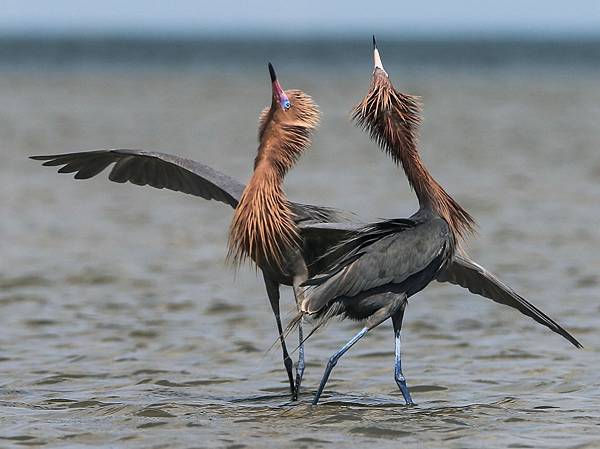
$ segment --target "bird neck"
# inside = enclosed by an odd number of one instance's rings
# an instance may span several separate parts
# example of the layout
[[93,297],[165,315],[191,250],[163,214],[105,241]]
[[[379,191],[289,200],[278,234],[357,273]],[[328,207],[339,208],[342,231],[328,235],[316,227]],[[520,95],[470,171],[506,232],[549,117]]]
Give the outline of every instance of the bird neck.
[[[398,152],[395,158],[400,164],[404,171],[410,186],[415,192],[421,208],[430,208],[437,212],[438,206],[443,200],[445,192],[443,189],[426,168],[413,142],[408,145],[404,144],[404,148]],[[395,148],[399,146],[396,142],[390,142],[390,147]]]
[[[443,188],[433,177],[426,168],[417,150],[415,142],[404,143],[402,151],[396,151],[397,157],[405,173],[411,187],[414,191],[419,202],[420,209],[427,209],[432,211],[447,222],[451,231],[459,242],[463,240],[470,234],[474,233],[475,222],[468,212],[459,205]],[[389,142],[390,148],[397,148],[397,142]]]
[[309,96],[300,91],[292,90],[286,92],[292,101],[293,107],[288,111],[279,110],[277,105],[273,104],[262,112],[259,121],[259,138],[260,144],[254,164],[254,172],[238,203],[230,229],[228,244],[228,260],[237,265],[249,257],[261,268],[270,268],[286,274],[294,268],[288,268],[290,253],[300,251],[300,239],[293,212],[282,188],[283,178],[310,144],[310,137],[319,120],[319,112],[317,107]]
[[241,197],[230,228],[228,259],[236,265],[241,264],[248,256],[260,267],[272,267],[277,269],[281,272],[285,272],[285,257],[289,250],[297,247],[299,240],[298,231],[294,221],[294,215],[290,208],[282,187],[283,178],[285,171],[270,151],[261,147],[257,158],[254,172]]
[[310,135],[315,125],[314,123],[294,122],[287,123],[280,122],[280,118],[272,117],[265,126],[262,126],[259,135],[261,144],[254,162],[254,166],[255,170],[259,169],[276,171],[282,181],[284,177],[310,145]]

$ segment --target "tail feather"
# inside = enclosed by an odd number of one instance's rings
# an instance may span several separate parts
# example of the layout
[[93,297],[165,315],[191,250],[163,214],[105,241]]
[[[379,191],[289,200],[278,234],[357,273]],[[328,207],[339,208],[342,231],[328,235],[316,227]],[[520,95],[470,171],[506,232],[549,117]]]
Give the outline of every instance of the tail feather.
[[[343,313],[343,307],[339,302],[335,302],[325,311],[318,314],[318,320],[311,330],[297,346],[290,353],[290,355],[297,351],[301,345],[305,343],[310,338],[319,330],[327,324],[332,317],[340,315]],[[290,321],[284,330],[282,336],[286,338],[297,328],[301,320],[306,316],[311,316],[312,315],[302,311],[299,311]],[[279,341],[279,335],[270,347],[271,350]]]

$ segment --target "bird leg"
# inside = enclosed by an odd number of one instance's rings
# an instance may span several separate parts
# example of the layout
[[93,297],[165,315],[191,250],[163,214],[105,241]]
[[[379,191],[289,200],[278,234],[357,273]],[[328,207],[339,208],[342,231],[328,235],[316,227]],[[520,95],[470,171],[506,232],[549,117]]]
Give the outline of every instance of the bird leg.
[[[318,390],[311,404],[316,405],[318,402],[330,375],[333,369],[341,357],[359,340],[370,330],[377,326],[395,314],[406,300],[406,294],[383,293],[375,297],[365,298],[372,304],[374,301],[381,302],[382,307],[369,317],[364,328],[359,332],[350,340],[337,352],[329,359]],[[356,305],[360,306],[360,302]]]
[[[303,317],[301,317],[298,323],[298,335],[299,339],[298,354],[298,362],[296,366],[296,372],[295,395],[292,399],[297,400],[305,368],[305,353],[304,346],[303,323]],[[303,274],[294,278],[293,287],[297,309],[300,310],[300,306],[304,297],[303,290],[298,286],[308,278],[308,273],[306,270]]]
[[303,317],[301,317],[298,326],[299,347],[298,348],[298,362],[296,368],[295,398],[297,401],[299,393],[302,380],[305,369],[305,356],[304,341],[302,321],[303,321]]
[[408,388],[406,384],[406,380],[402,372],[401,363],[401,329],[405,308],[407,303],[405,299],[403,304],[397,312],[392,317],[395,340],[395,353],[394,376],[396,382],[401,391],[407,406],[408,405],[414,405]]
[[282,351],[284,364],[288,377],[293,401],[297,398],[297,394],[292,369],[293,371],[293,364],[289,355],[284,338],[282,325],[280,317],[280,310],[279,301],[280,297],[279,290],[279,285],[263,273],[264,281],[271,306],[276,320]]
[[365,327],[350,340],[337,352],[329,359],[323,376],[316,394],[313,400],[312,404],[316,406],[318,402],[326,384],[331,373],[331,372],[337,363],[340,357],[344,355],[350,348],[368,332],[368,327]]

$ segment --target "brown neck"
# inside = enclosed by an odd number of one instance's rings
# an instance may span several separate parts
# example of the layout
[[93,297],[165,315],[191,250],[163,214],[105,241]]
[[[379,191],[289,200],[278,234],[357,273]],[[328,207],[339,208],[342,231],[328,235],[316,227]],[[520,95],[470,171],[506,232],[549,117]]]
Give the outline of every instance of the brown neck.
[[283,273],[287,272],[286,262],[290,253],[300,249],[299,232],[295,223],[295,217],[283,191],[282,184],[285,175],[294,165],[303,152],[309,147],[311,134],[319,122],[319,109],[309,96],[298,90],[285,91],[292,104],[291,108],[283,111],[274,100],[271,106],[263,111],[259,120],[259,138],[260,144],[254,165],[254,172],[239,201],[230,229],[228,259],[237,265],[249,257],[260,267],[276,269]]
[[[416,143],[413,141],[404,146],[404,150],[396,152],[397,158],[405,173],[409,183],[416,195],[421,209],[429,209],[444,219],[459,242],[473,233],[475,224],[473,219],[443,188],[433,177],[426,168],[416,148]],[[388,141],[390,148],[402,148],[397,140],[393,138]]]
[[294,216],[290,208],[282,187],[283,180],[286,172],[291,167],[288,158],[281,156],[281,152],[268,140],[259,147],[258,155],[255,160],[255,167],[253,175],[246,187],[236,209],[230,230],[228,259],[236,265],[240,264],[246,257],[250,257],[260,267],[272,267],[284,272],[286,254],[289,250],[298,246],[299,236],[294,220]]

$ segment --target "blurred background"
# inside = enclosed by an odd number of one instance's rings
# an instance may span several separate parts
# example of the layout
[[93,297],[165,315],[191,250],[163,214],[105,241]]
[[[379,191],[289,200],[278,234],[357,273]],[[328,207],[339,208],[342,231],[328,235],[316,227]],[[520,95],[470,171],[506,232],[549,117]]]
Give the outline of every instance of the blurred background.
[[[324,2],[144,1],[5,0],[0,8],[0,433],[2,447],[340,447],[376,443],[378,447],[599,447],[599,379],[597,375],[600,266],[600,207],[600,3],[581,0],[567,3],[553,0]],[[434,177],[477,218],[481,231],[468,248],[471,255],[573,332],[587,349],[577,352],[553,333],[515,312],[451,286],[433,285],[412,299],[407,310],[404,337],[404,371],[419,407],[405,410],[393,379],[392,327],[384,324],[347,354],[333,373],[323,405],[314,411],[308,405],[328,357],[356,331],[358,323],[333,323],[309,342],[304,392],[298,405],[288,404],[285,376],[278,348],[267,351],[277,335],[260,276],[246,266],[236,274],[223,263],[231,211],[227,206],[172,192],[108,182],[104,173],[89,181],[75,181],[26,158],[30,155],[119,147],[151,149],[195,159],[246,182],[257,146],[257,115],[271,100],[266,62],[273,62],[284,88],[300,88],[314,96],[324,115],[312,149],[286,179],[286,192],[292,200],[349,209],[366,219],[409,216],[418,206],[401,172],[349,119],[349,111],[367,91],[372,70],[371,35],[376,34],[386,69],[398,90],[421,96],[425,108],[420,150]],[[289,289],[283,289],[282,306],[288,319],[295,310]]]

